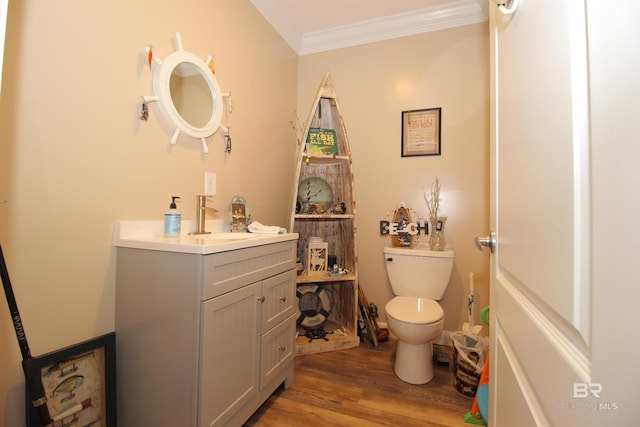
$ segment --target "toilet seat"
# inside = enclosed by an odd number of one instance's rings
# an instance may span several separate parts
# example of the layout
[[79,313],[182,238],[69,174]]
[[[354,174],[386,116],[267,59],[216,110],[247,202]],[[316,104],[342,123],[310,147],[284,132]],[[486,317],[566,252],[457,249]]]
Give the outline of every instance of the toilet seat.
[[404,296],[396,296],[386,304],[385,309],[387,315],[399,321],[416,324],[426,324],[435,323],[443,319],[444,312],[441,306],[434,300],[423,298]]

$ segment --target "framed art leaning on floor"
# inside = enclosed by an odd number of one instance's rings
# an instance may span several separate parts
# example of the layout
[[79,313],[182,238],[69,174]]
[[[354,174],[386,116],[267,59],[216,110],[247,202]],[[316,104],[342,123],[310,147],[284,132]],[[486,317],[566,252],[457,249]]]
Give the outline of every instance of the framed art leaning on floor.
[[[115,372],[115,332],[111,333],[35,358],[47,398],[47,406],[55,427],[75,426],[116,427]],[[37,414],[31,404],[32,399],[27,389],[26,394],[27,409],[26,418],[28,427],[40,427]]]

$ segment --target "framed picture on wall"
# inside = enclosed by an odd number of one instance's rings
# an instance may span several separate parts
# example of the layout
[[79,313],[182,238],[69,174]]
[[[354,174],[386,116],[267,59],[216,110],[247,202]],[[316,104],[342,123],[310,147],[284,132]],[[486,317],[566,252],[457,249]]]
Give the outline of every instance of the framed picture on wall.
[[[115,332],[111,333],[35,358],[47,398],[47,407],[54,427],[75,426],[116,427],[115,372]],[[33,427],[40,427],[38,415],[31,404],[32,398],[26,389],[26,426]]]
[[429,108],[431,109],[410,110],[402,112],[402,122],[401,157],[420,156],[432,156],[441,154],[441,108]]

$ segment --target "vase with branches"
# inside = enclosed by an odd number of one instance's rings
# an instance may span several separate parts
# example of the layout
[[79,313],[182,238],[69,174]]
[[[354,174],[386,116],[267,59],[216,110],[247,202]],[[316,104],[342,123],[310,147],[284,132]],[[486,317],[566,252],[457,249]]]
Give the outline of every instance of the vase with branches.
[[435,180],[431,185],[430,194],[424,193],[424,197],[429,213],[429,221],[430,225],[429,236],[429,244],[431,250],[443,251],[445,248],[445,243],[444,226],[448,217],[440,215],[440,191],[441,187],[438,175]]

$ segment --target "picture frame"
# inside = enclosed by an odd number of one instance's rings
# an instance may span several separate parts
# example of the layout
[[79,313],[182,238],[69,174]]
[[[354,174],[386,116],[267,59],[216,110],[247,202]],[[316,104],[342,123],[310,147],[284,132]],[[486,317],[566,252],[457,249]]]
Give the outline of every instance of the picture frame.
[[250,211],[245,198],[238,194],[237,196],[233,197],[228,207],[228,214],[230,229],[231,232],[243,232],[247,231],[247,228],[251,221]]
[[[53,427],[80,426],[90,425],[94,427],[117,427],[116,399],[115,343],[115,331],[96,338],[34,358],[37,365],[40,369],[41,378],[47,400],[47,407],[53,422]],[[38,415],[31,402],[32,398],[27,388],[25,392],[26,402],[26,427],[40,427]]]
[[441,107],[433,108],[402,111],[402,116],[401,157],[424,156],[434,156],[441,155]]
[[338,155],[338,149],[336,131],[332,129],[318,128],[310,128],[307,135],[307,153],[312,156]]

